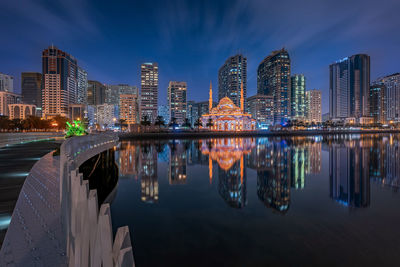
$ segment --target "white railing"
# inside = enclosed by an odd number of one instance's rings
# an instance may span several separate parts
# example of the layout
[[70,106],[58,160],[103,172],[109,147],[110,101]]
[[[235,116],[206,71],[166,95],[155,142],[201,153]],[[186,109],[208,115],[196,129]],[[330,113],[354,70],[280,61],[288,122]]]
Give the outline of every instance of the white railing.
[[134,261],[132,248],[128,226],[118,228],[114,241],[113,236],[110,208],[109,204],[103,204],[98,208],[97,190],[89,190],[89,182],[83,179],[82,175],[79,171],[79,166],[84,162],[94,156],[117,145],[118,139],[117,135],[103,133],[71,138],[66,140],[61,146],[60,157],[60,190],[61,212],[62,220],[67,242],[67,254],[69,261],[69,266],[134,266]]

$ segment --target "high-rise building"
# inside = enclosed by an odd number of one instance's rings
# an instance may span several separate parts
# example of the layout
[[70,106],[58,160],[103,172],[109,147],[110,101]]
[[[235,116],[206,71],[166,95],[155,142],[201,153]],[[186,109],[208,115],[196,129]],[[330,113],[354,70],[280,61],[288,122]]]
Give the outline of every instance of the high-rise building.
[[304,121],[306,118],[306,99],[305,95],[306,89],[306,80],[304,75],[302,74],[296,74],[291,77],[291,98],[290,96],[291,102],[291,119],[296,120]]
[[101,127],[106,128],[114,126],[115,124],[118,120],[118,109],[116,105],[105,104],[101,104],[96,106],[96,123],[100,125]]
[[247,112],[251,114],[253,119],[257,120],[258,127],[263,128],[273,124],[274,120],[273,113],[273,96],[267,95],[260,95],[258,94],[247,98]]
[[306,109],[306,118],[308,122],[321,123],[322,121],[322,108],[321,99],[322,99],[320,90],[313,89],[313,90],[306,91],[306,104],[307,102]]
[[77,97],[76,104],[87,104],[87,96],[88,80],[87,76],[88,76],[87,72],[83,69],[79,67],[78,66],[77,81]]
[[168,105],[161,105],[159,106],[158,107],[158,116],[161,116],[163,119],[165,124],[169,124],[170,120],[169,119],[169,110]]
[[41,101],[42,79],[42,75],[41,73],[33,72],[22,72],[21,75],[21,90],[22,102],[26,104],[29,104],[34,105],[38,108],[42,107],[41,106]]
[[157,116],[158,102],[158,63],[142,63],[141,66],[141,86],[140,103],[140,107],[141,119],[146,115],[150,121],[154,122]]
[[198,117],[198,111],[197,106],[195,102],[196,101],[187,101],[187,109],[186,116],[192,126],[193,126],[196,121]]
[[332,119],[344,119],[350,117],[358,118],[363,117],[369,117],[370,113],[369,106],[370,72],[370,57],[365,54],[358,54],[350,57],[347,57],[330,65],[330,115]]
[[177,123],[179,124],[183,124],[184,123],[186,118],[187,104],[187,83],[185,82],[170,81],[169,84],[167,97],[170,116],[169,119],[175,118]]
[[219,70],[218,75],[218,101],[225,97],[229,97],[233,102],[236,106],[240,106],[241,102],[241,87],[243,84],[243,96],[245,101],[247,93],[247,58],[240,54],[236,55],[228,58]]
[[375,84],[370,86],[370,116],[374,118],[374,122],[376,123],[380,123],[384,124],[386,121],[386,108],[387,110],[386,103],[385,91],[386,86],[382,83],[377,83]]
[[290,101],[291,94],[290,79],[291,71],[290,58],[288,53],[284,48],[278,51],[274,51],[259,64],[257,72],[257,93],[260,94],[273,96],[274,100],[274,123],[277,124],[283,123],[289,119],[291,114]]
[[376,83],[385,85],[386,115],[386,120],[389,121],[399,122],[400,120],[400,73],[397,73],[377,79]]
[[42,77],[43,81],[42,98],[42,117],[49,118],[59,115],[67,117],[68,115],[68,108],[69,104],[77,103],[77,83],[78,85],[77,76],[78,71],[77,68],[77,60],[67,53],[54,46],[51,46],[43,51],[42,56]]
[[139,115],[138,95],[136,94],[123,94],[119,95],[119,97],[120,102],[119,103],[119,118],[125,120],[128,125],[137,124],[139,121],[138,115]]
[[0,73],[0,91],[10,92],[13,93],[14,89],[14,80],[13,76],[11,76],[6,74]]
[[20,95],[11,92],[1,91],[0,92],[0,116],[9,116],[9,111],[8,106],[12,104],[17,104],[21,102],[21,98]]
[[132,86],[127,84],[119,84],[117,85],[106,85],[105,94],[105,103],[110,104],[119,105],[120,100],[119,97],[120,94],[131,94],[138,95],[138,89],[136,86]]
[[101,83],[97,81],[88,80],[87,97],[87,101],[88,105],[101,105],[105,103],[105,99],[106,95],[105,96],[106,86]]

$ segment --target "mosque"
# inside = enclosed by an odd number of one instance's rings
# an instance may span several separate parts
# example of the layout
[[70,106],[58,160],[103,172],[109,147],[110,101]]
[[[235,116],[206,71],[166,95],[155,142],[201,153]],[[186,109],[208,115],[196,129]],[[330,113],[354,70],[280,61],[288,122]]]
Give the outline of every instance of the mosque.
[[[255,130],[256,124],[256,120],[251,118],[251,114],[245,113],[244,110],[243,83],[242,82],[241,89],[240,108],[234,104],[230,98],[226,97],[222,98],[219,103],[216,107],[212,108],[212,86],[210,82],[209,101],[209,113],[201,116],[202,124],[203,128],[208,128],[215,131],[248,131]],[[207,126],[211,120],[212,126]]]

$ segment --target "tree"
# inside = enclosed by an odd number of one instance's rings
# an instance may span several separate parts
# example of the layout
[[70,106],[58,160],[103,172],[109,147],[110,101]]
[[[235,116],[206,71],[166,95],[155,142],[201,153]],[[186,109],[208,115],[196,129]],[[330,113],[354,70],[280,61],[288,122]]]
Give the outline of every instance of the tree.
[[165,126],[165,124],[163,116],[157,116],[157,117],[154,124],[155,124],[156,127],[157,125],[160,130],[161,126]]
[[209,118],[207,124],[205,125],[211,129],[212,125],[213,127],[214,125],[212,118]]
[[169,124],[169,127],[171,127],[175,130],[176,127],[180,125],[177,124],[177,120],[174,116],[173,118],[172,116],[171,121]]
[[200,118],[199,118],[195,121],[194,125],[199,131],[199,127],[202,126],[202,123]]
[[147,115],[146,114],[143,118],[143,119],[140,123],[141,125],[145,127],[145,129],[148,128],[146,127],[151,125],[151,122],[149,120]]
[[125,130],[128,126],[128,124],[127,124],[125,119],[119,119],[119,120],[116,126],[121,128],[120,129],[122,132],[125,127]]
[[56,126],[59,130],[67,128],[66,127],[66,123],[68,120],[67,118],[60,115],[56,115],[56,116],[52,118],[52,126],[53,124],[55,128]]
[[191,124],[188,118],[186,118],[184,123],[182,125],[183,128],[191,128]]

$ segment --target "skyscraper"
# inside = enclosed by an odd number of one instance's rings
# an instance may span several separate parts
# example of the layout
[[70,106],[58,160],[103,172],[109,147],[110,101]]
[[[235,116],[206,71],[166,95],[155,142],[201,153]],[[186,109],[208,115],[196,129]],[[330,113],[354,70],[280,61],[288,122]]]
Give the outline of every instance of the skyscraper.
[[235,105],[240,106],[241,96],[240,97],[241,86],[243,82],[243,95],[245,101],[247,93],[247,58],[240,54],[236,55],[228,58],[219,70],[218,75],[218,100],[220,101],[223,97],[227,96],[232,100]]
[[258,127],[262,127],[260,128],[266,127],[273,124],[273,97],[268,95],[255,95],[248,98],[247,99],[247,112],[251,114],[253,119],[257,120]]
[[377,79],[376,83],[385,85],[386,115],[386,120],[388,121],[392,121],[399,122],[400,120],[400,73],[397,73]]
[[330,115],[332,119],[344,119],[350,117],[358,118],[363,117],[367,117],[370,115],[369,106],[370,71],[370,57],[365,54],[358,54],[350,57],[347,57],[330,65]]
[[176,118],[176,122],[179,124],[183,124],[184,123],[186,118],[187,100],[187,95],[186,97],[187,89],[187,83],[185,82],[170,81],[169,83],[168,90],[167,99],[168,97],[168,104],[170,115],[169,119]]
[[59,115],[67,117],[68,115],[68,108],[69,104],[76,103],[77,99],[77,61],[74,57],[52,45],[48,49],[43,50],[42,57],[43,91],[42,89],[42,116],[46,118],[50,118],[54,116]]
[[322,114],[321,95],[321,91],[319,90],[314,89],[312,90],[306,91],[307,114],[306,115],[307,119],[309,122],[320,123],[322,122]]
[[165,124],[168,124],[170,122],[169,117],[169,110],[168,105],[161,105],[159,106],[158,107],[158,116],[161,116],[163,119]]
[[0,74],[0,91],[4,91],[13,93],[14,89],[13,90],[14,85],[13,87],[14,78],[10,75],[5,74],[1,73]]
[[260,94],[273,96],[274,100],[274,123],[277,124],[287,121],[289,119],[291,110],[290,105],[291,104],[290,99],[291,93],[290,82],[291,69],[289,53],[283,48],[282,50],[274,51],[259,64],[257,71],[257,93]]
[[83,69],[79,67],[78,66],[77,81],[77,96],[76,103],[79,104],[87,104],[87,94],[88,80],[87,76],[88,76],[87,72]]
[[119,97],[121,93],[122,94],[131,94],[138,95],[138,89],[136,86],[132,86],[127,84],[120,84],[116,85],[106,85],[105,94],[105,103],[109,104],[118,105],[120,101]]
[[101,105],[105,103],[106,91],[106,86],[101,83],[97,81],[88,80],[87,97],[87,104],[90,105]]
[[41,106],[41,99],[42,75],[41,73],[33,72],[22,72],[21,75],[21,90],[22,102],[26,104],[29,104],[34,105],[38,108],[42,107]]
[[374,118],[374,122],[377,123],[385,123],[386,121],[386,108],[387,110],[386,103],[385,91],[386,86],[382,83],[378,83],[370,86],[370,116]]
[[139,109],[138,102],[138,98],[137,94],[121,94],[119,97],[120,102],[119,105],[119,117],[120,119],[124,119],[128,125],[134,124],[138,123],[138,113]]
[[301,121],[305,120],[306,116],[306,105],[305,92],[306,88],[305,81],[305,76],[302,74],[296,74],[291,77],[291,118],[297,120],[301,120]]
[[142,63],[141,66],[141,91],[140,100],[141,100],[140,107],[141,119],[146,115],[150,121],[154,122],[157,116],[158,102],[158,63]]

